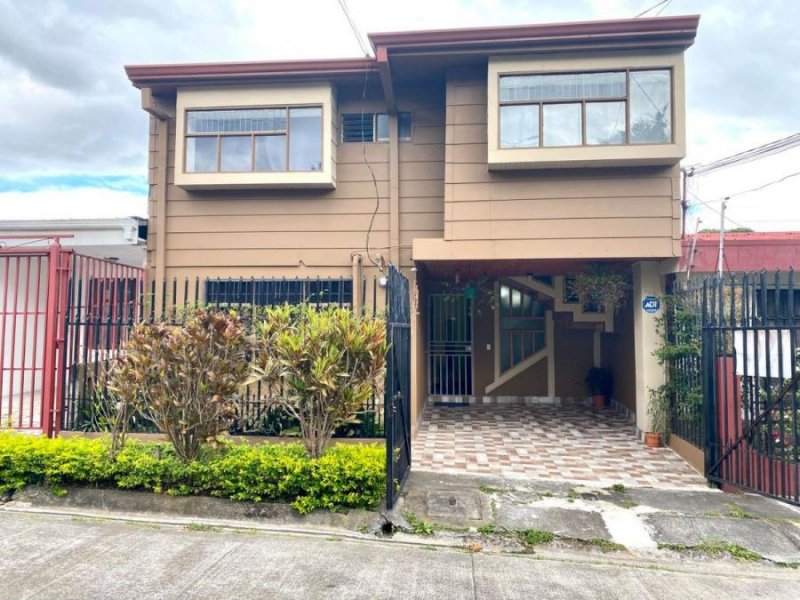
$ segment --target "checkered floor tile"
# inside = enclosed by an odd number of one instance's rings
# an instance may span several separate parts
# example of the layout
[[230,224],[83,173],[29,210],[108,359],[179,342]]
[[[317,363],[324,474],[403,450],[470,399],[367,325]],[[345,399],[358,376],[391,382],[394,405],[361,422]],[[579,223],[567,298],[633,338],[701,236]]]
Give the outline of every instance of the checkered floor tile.
[[413,464],[415,468],[455,473],[459,472],[581,482],[597,485],[620,483],[630,486],[673,488],[705,487],[705,479],[668,448],[648,449],[635,436],[633,426],[623,415],[609,409],[595,411],[583,406],[513,406],[491,405],[462,407],[427,407],[422,423],[412,445]]

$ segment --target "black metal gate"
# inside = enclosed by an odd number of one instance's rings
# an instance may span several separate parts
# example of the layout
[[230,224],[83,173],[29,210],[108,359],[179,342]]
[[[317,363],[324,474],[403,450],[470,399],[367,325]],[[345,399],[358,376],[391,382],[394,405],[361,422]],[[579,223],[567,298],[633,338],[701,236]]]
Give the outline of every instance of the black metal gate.
[[388,271],[387,286],[387,325],[389,346],[384,400],[386,441],[386,474],[387,478],[386,505],[389,510],[393,507],[410,470],[411,463],[410,366],[410,311],[409,282],[407,278],[390,264]]
[[703,290],[704,317],[702,344],[706,477],[724,487],[746,489],[800,505],[800,382],[798,376],[798,348],[800,344],[800,289],[794,289],[793,273],[782,273],[747,275],[706,281]]
[[429,298],[428,343],[428,391],[431,396],[469,396],[473,394],[472,323],[472,301],[462,294],[431,294]]

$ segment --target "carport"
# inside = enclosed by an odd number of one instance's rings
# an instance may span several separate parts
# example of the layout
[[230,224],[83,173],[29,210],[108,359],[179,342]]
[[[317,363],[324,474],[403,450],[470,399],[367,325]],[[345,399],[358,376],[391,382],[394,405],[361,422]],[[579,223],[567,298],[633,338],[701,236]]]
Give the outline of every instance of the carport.
[[569,481],[597,486],[606,486],[619,483],[629,486],[676,488],[706,487],[705,479],[669,448],[648,449],[636,438],[634,425],[625,414],[609,407],[596,411],[581,402],[560,403],[554,402],[537,404],[474,404],[462,406],[428,406],[413,444],[413,467],[418,470],[434,470],[439,472],[481,474],[521,478]]

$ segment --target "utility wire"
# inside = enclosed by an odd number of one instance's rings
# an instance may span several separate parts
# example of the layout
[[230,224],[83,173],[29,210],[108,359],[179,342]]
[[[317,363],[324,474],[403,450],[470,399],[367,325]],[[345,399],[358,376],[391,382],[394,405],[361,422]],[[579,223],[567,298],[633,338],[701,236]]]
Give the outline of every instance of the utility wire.
[[779,179],[771,181],[757,187],[728,195],[729,198],[740,196],[754,192],[759,191],[766,188],[783,182],[791,178],[795,177],[800,176],[800,170],[789,174]]
[[[363,86],[362,90],[360,119],[362,152],[364,163],[368,170],[373,184],[375,199],[375,205],[372,212],[365,238],[365,249],[368,260],[382,271],[384,264],[374,259],[370,251],[370,239],[376,217],[380,207],[380,195],[376,175],[368,157],[364,127],[366,101],[370,68],[369,62],[365,62]],[[362,51],[367,59],[372,59],[371,54],[352,16],[345,0],[337,0]],[[376,124],[373,116],[373,135]]]
[[639,18],[645,15],[655,9],[661,6],[661,9],[658,14],[672,1],[670,0],[661,0],[649,8],[636,15],[635,18]]
[[748,162],[785,151],[800,145],[800,133],[796,133],[787,137],[779,139],[757,147],[752,148],[724,158],[704,164],[699,164],[688,166],[684,170],[689,177],[707,173],[719,169],[736,164]]
[[345,0],[337,0],[354,34],[363,53],[367,57],[372,57],[371,53],[364,40],[352,16]]
[[732,198],[752,193],[783,182],[794,177],[800,176],[800,171],[796,171],[788,174],[778,179],[770,181],[756,187],[749,189],[729,194],[727,194],[724,198],[720,198],[714,201],[702,201],[695,193],[690,190],[687,192],[700,202],[708,206],[708,202],[721,202],[725,199]]
[[[703,205],[710,210],[716,213],[717,215],[722,216],[721,210],[719,210],[709,202],[705,201],[700,198],[693,192],[689,191],[689,195],[693,196],[696,201]],[[737,227],[746,228],[746,226],[732,219],[726,214],[724,219]],[[722,199],[723,202],[726,199]]]

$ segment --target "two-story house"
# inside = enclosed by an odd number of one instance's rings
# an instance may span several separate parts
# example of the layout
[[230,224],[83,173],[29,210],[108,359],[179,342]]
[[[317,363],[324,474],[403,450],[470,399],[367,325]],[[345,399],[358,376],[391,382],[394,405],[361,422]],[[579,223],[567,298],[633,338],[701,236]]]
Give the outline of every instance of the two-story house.
[[[427,401],[586,397],[585,373],[593,365],[613,369],[616,401],[634,413],[639,430],[646,429],[648,391],[664,379],[654,356],[657,314],[643,310],[642,299],[662,293],[665,274],[673,271],[681,253],[680,162],[685,153],[684,53],[695,37],[699,16],[682,16],[539,25],[372,34],[375,58],[302,61],[128,66],[126,71],[150,116],[148,268],[154,279],[208,277],[213,279],[294,277],[345,281],[355,307],[370,303],[384,265],[392,262],[412,279],[413,422],[417,422]],[[630,275],[631,296],[615,314],[583,309],[570,292],[570,277],[596,262]]]

